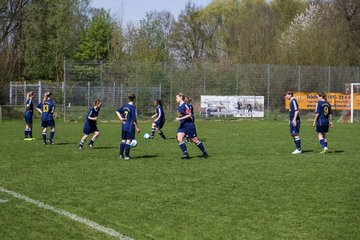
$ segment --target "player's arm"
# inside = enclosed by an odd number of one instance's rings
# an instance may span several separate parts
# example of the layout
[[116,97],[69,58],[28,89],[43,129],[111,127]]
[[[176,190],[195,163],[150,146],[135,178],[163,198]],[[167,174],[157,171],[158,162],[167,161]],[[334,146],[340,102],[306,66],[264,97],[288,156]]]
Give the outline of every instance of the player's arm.
[[331,113],[329,116],[329,123],[330,127],[333,127],[333,117]]
[[[314,122],[313,120],[313,125],[315,128],[317,120],[319,116],[319,113],[315,113]],[[332,117],[331,116],[331,118],[332,118]]]
[[121,122],[123,122],[127,119],[122,118],[121,113],[117,111],[115,112]]
[[40,104],[36,106],[36,109],[41,115],[42,113],[41,107],[42,108],[41,104]]
[[296,110],[294,113],[294,117],[292,121],[293,126],[296,126],[296,120],[299,114],[299,110]]

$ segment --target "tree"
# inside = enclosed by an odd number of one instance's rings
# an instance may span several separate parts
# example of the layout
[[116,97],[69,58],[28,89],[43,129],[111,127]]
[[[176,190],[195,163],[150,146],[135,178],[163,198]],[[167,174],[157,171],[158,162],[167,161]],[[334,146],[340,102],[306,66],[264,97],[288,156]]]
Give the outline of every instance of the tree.
[[110,47],[112,31],[112,23],[111,18],[109,13],[103,9],[93,9],[94,11],[92,19],[89,26],[83,34],[81,38],[81,42],[78,50],[76,54],[75,53],[75,58],[79,60],[93,60],[100,61],[109,59]]

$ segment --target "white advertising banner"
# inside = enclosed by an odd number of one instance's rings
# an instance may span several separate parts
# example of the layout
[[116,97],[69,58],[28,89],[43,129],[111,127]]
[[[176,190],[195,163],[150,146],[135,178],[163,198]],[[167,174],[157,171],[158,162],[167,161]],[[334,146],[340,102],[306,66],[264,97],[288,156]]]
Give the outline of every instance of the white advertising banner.
[[264,117],[264,96],[225,96],[205,95],[201,95],[201,115],[210,116],[214,116],[221,117],[219,116],[244,117]]

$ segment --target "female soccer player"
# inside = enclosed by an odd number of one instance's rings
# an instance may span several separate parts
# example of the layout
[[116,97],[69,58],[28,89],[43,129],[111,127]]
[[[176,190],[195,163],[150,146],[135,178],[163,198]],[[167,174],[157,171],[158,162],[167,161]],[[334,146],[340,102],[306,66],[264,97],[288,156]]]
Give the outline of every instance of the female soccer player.
[[161,100],[159,99],[155,99],[153,103],[156,108],[156,113],[150,118],[155,118],[152,124],[151,134],[150,138],[154,138],[155,131],[156,129],[162,139],[166,139],[166,138],[164,134],[161,129],[162,129],[164,125],[166,120],[165,117]]
[[315,115],[314,119],[313,126],[316,127],[316,131],[318,138],[319,142],[323,149],[322,154],[326,154],[328,153],[327,140],[326,135],[329,130],[329,126],[333,127],[332,115],[332,111],[331,106],[326,100],[326,94],[322,92],[318,92],[318,101],[316,106]]
[[[135,128],[138,133],[140,133],[140,128],[138,127],[137,120],[137,114],[136,107],[133,105],[135,104],[136,98],[135,94],[129,94],[128,97],[129,101],[130,102],[119,108],[116,112],[117,115],[122,124],[122,140],[120,146],[120,153],[119,157],[120,159],[124,158],[126,160],[130,160],[130,144],[133,139],[135,139]],[[124,153],[124,149],[125,151],[125,156]]]
[[300,130],[300,120],[299,109],[297,101],[293,96],[294,95],[292,90],[290,90],[286,92],[286,98],[291,101],[290,102],[289,114],[290,118],[289,121],[290,129],[290,133],[294,140],[294,141],[296,148],[292,153],[293,154],[300,154],[302,153],[301,146],[301,142],[299,134]]
[[[47,91],[44,95],[42,102],[39,103],[36,108],[41,114],[42,116],[42,121],[41,125],[43,129],[42,134],[43,141],[45,145],[48,143],[52,145],[54,144],[53,137],[54,139],[55,131],[55,123],[53,115],[55,110],[55,102],[51,99],[52,93]],[[51,128],[49,140],[48,142],[46,141],[47,137],[47,127]]]
[[188,159],[190,158],[188,153],[187,150],[186,144],[184,143],[183,138],[187,135],[189,136],[191,140],[195,143],[202,152],[203,153],[202,157],[206,159],[208,155],[201,141],[199,141],[197,137],[196,128],[192,120],[191,115],[191,111],[188,105],[184,102],[186,96],[182,93],[178,93],[176,96],[176,101],[178,104],[177,116],[179,116],[174,120],[179,121],[180,125],[178,129],[177,138],[177,140],[181,149],[183,153],[182,159]]
[[25,136],[24,140],[35,140],[32,135],[32,131],[33,115],[34,105],[32,100],[34,96],[35,96],[33,91],[29,91],[27,94],[27,98],[26,103],[24,116],[26,125],[25,128],[24,134]]
[[83,146],[86,140],[89,136],[90,134],[94,133],[94,135],[89,143],[88,147],[92,148],[95,141],[98,137],[100,133],[97,127],[97,122],[96,122],[102,103],[99,99],[95,100],[93,105],[94,105],[89,111],[87,114],[84,125],[83,130],[84,135],[81,140],[79,144],[79,149],[83,149]]

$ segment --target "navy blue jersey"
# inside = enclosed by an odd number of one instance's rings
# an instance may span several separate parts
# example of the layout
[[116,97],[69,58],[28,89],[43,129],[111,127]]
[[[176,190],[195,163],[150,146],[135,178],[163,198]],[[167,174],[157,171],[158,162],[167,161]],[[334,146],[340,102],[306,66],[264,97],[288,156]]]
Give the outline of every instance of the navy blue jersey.
[[191,112],[191,116],[193,123],[195,121],[195,117],[194,113],[193,106],[190,102],[188,105]]
[[[182,103],[182,104],[178,106],[177,115],[179,118],[183,117],[187,115],[190,115],[191,117],[191,111],[189,107],[186,103]],[[181,127],[188,123],[192,123],[192,119],[190,118],[187,118],[180,120],[180,127]]]
[[50,121],[54,120],[53,115],[55,108],[55,102],[51,99],[49,98],[43,103],[44,102],[40,102],[37,106],[42,112],[42,121]]
[[325,100],[321,100],[317,102],[315,113],[318,114],[319,114],[317,120],[317,124],[322,125],[329,125],[329,115],[333,114],[332,113],[331,105],[326,101]]
[[135,106],[129,103],[126,104],[117,110],[121,115],[121,117],[125,119],[125,120],[122,125],[122,130],[124,131],[131,132],[135,130],[134,122],[138,121],[137,120],[137,112]]
[[[289,113],[290,121],[293,121],[295,114],[296,111],[299,111],[299,109],[297,101],[295,98],[291,98],[290,100],[290,104]],[[298,114],[296,120],[300,120],[300,114]]]
[[95,109],[94,107],[92,108],[91,108],[87,114],[84,125],[84,128],[91,128],[96,126],[96,120],[93,120],[89,119],[89,117],[93,118],[98,116],[100,109]]
[[155,122],[165,122],[165,117],[163,109],[164,108],[160,105],[159,104],[156,108],[156,117],[154,121]]
[[29,112],[32,116],[34,107],[32,100],[32,98],[31,100],[30,98],[26,100],[26,105],[25,114],[29,114]]

